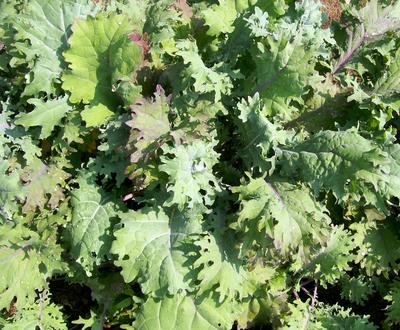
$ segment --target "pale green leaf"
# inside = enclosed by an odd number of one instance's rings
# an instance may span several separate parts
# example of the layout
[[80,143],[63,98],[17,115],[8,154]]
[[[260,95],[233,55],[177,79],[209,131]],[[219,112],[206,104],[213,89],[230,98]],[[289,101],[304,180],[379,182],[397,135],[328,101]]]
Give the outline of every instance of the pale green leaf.
[[244,262],[238,258],[239,251],[234,248],[235,242],[234,238],[228,235],[220,236],[222,235],[208,233],[193,237],[195,238],[194,245],[199,248],[198,255],[193,263],[194,267],[199,270],[196,276],[198,281],[200,281],[198,294],[200,295],[205,292],[209,293],[214,291],[219,293],[219,302],[223,302],[226,299],[232,299],[245,297],[250,292],[246,292],[245,282],[246,280],[246,272]]
[[[173,148],[164,145],[163,149],[166,154],[172,154],[173,158],[166,156],[162,156],[161,159],[163,164],[159,166],[160,171],[167,173],[169,176],[169,181],[166,189],[172,193],[172,197],[167,201],[166,205],[170,205],[177,204],[182,211],[186,204],[189,208],[193,208],[197,204],[212,205],[216,191],[220,190],[218,181],[212,171],[213,166],[217,163],[219,155],[213,148],[215,144],[205,142],[201,140],[196,140],[190,145],[183,145]],[[205,191],[204,195],[201,190]]]
[[3,330],[32,330],[36,329],[61,330],[67,330],[67,326],[62,313],[61,308],[50,301],[49,296],[48,298],[37,300],[33,305],[28,305],[20,310],[4,325]]
[[220,101],[223,94],[229,94],[229,93],[233,86],[229,75],[221,69],[223,67],[223,63],[216,64],[212,67],[207,67],[200,56],[196,43],[187,40],[183,40],[176,43],[178,50],[175,54],[182,57],[184,64],[188,64],[188,73],[194,80],[194,88],[197,93],[213,93],[215,102]]
[[233,192],[239,193],[241,204],[241,208],[238,220],[238,228],[246,233],[250,241],[255,238],[251,236],[251,232],[261,232],[261,237],[264,242],[269,240],[273,241],[275,247],[285,256],[290,253],[299,253],[303,260],[308,260],[310,256],[308,250],[310,245],[315,244],[323,244],[328,236],[329,232],[328,230],[330,221],[326,208],[312,197],[311,193],[305,186],[298,186],[277,180],[268,182],[261,178],[257,179],[250,179],[249,184],[233,188]]
[[111,235],[110,233],[111,219],[116,216],[117,210],[117,206],[112,202],[112,198],[103,191],[98,186],[85,176],[82,176],[79,180],[79,189],[73,190],[71,193],[72,218],[66,229],[70,237],[71,251],[72,256],[89,272],[93,269],[94,264],[99,264],[111,244]]
[[199,223],[195,221],[189,221],[175,212],[169,217],[162,210],[145,208],[138,211],[121,214],[122,228],[115,231],[114,235],[116,239],[113,243],[111,252],[119,256],[115,264],[122,268],[122,275],[127,283],[137,280],[141,285],[144,292],[149,295],[163,297],[166,293],[175,294],[181,290],[189,288],[185,276],[189,270],[183,265],[186,260],[184,242],[188,236],[199,231]]
[[400,92],[400,50],[397,50],[395,57],[392,62],[388,69],[384,74],[377,82],[375,86],[374,92],[380,94],[386,95]]
[[216,303],[212,298],[206,298],[201,301],[197,301],[194,297],[178,294],[170,298],[167,297],[161,300],[157,300],[150,298],[146,301],[139,313],[137,319],[134,324],[136,329],[141,330],[149,329],[156,330],[222,330],[230,330],[234,322],[236,313],[235,304],[229,301],[221,304]]
[[212,36],[217,36],[222,33],[228,33],[233,31],[233,24],[238,14],[236,10],[235,1],[229,0],[219,0],[219,4],[217,6],[216,4],[211,6],[202,12],[202,15],[208,28],[207,33]]
[[86,106],[82,116],[88,126],[98,126],[105,123],[110,116],[116,111],[121,102],[114,90],[118,87],[119,80],[130,81],[135,70],[142,59],[141,48],[129,39],[127,35],[130,30],[129,19],[125,16],[112,14],[108,15],[100,14],[95,17],[89,17],[85,20],[76,20],[72,27],[73,33],[69,40],[70,48],[64,54],[65,59],[69,64],[69,71],[62,75],[63,88],[70,92],[70,102],[75,103],[83,102]]
[[24,92],[25,95],[34,95],[41,91],[45,91],[49,94],[55,91],[54,83],[59,82],[59,77],[62,71],[65,67],[65,63],[62,58],[62,53],[67,47],[67,41],[71,33],[70,25],[78,18],[82,18],[91,13],[93,7],[88,0],[31,0],[28,4],[23,12],[17,15],[15,24],[17,31],[16,39],[28,39],[31,45],[31,47],[25,49],[27,57],[36,57],[32,70],[33,78],[31,78]]
[[36,295],[36,290],[41,290],[46,286],[46,282],[54,273],[63,271],[64,266],[61,261],[61,247],[56,245],[41,241],[38,234],[20,225],[15,227],[3,223],[0,228],[0,309],[8,308],[14,297],[18,298],[15,305],[18,309],[34,302]]

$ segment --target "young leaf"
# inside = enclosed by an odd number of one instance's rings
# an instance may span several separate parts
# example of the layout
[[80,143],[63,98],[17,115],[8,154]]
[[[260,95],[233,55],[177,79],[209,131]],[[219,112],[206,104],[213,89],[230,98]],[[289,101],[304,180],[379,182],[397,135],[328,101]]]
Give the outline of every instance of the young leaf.
[[[169,175],[168,190],[172,192],[172,197],[166,203],[167,207],[174,204],[182,211],[186,204],[189,208],[193,208],[197,204],[212,205],[216,193],[219,189],[219,183],[212,171],[213,166],[218,162],[218,155],[213,148],[216,144],[205,142],[201,140],[196,140],[190,145],[183,145],[173,148],[166,146],[163,149],[167,155],[160,158],[163,164],[159,166],[160,171],[167,173]],[[173,158],[168,157],[169,154],[173,155]]]

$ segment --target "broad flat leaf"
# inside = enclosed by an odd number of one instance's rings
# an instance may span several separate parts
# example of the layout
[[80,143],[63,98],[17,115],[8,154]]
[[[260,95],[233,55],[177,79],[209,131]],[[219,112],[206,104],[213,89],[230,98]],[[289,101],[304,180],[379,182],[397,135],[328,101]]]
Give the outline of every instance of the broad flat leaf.
[[169,218],[162,210],[145,208],[138,211],[134,211],[120,215],[123,227],[113,232],[116,239],[113,243],[111,252],[119,256],[115,264],[122,268],[122,275],[127,283],[137,280],[141,285],[142,290],[147,294],[154,296],[163,297],[166,293],[175,294],[180,290],[189,288],[184,277],[189,270],[183,265],[186,259],[184,243],[187,236],[200,231],[198,220],[189,221],[174,212]]
[[400,197],[400,192],[398,188],[400,183],[399,168],[400,161],[397,145],[390,149],[384,150],[372,141],[364,138],[354,129],[344,131],[321,131],[303,142],[286,149],[278,149],[278,162],[281,168],[280,174],[298,179],[309,184],[316,193],[322,190],[331,190],[340,201],[351,199],[358,201],[364,198],[368,204],[375,206],[380,210],[385,210],[387,201],[393,196]]
[[135,151],[131,156],[131,161],[134,163],[138,162],[141,158],[152,152],[156,148],[151,148],[151,145],[164,135],[170,131],[170,125],[168,117],[169,113],[169,98],[165,96],[164,90],[158,84],[154,101],[149,101],[145,99],[138,99],[135,104],[131,106],[133,114],[133,119],[127,122],[126,124],[133,129],[132,134],[135,141]]
[[103,256],[108,250],[111,244],[111,235],[109,232],[111,223],[110,219],[116,216],[117,210],[117,206],[111,201],[111,197],[101,190],[98,186],[85,176],[83,176],[78,180],[80,188],[71,192],[72,218],[66,229],[70,237],[71,253],[84,268],[90,272],[93,268],[93,264],[99,264]]
[[61,261],[61,247],[47,242],[42,242],[36,232],[31,231],[20,225],[16,227],[12,227],[3,223],[0,228],[0,309],[9,308],[11,302],[14,297],[18,298],[15,304],[18,309],[23,307],[27,304],[33,303],[36,296],[36,290],[41,290],[45,287],[47,279],[51,277],[56,271],[62,271],[64,267]]
[[67,47],[67,41],[71,33],[70,27],[76,18],[82,18],[91,13],[93,7],[88,0],[31,0],[28,4],[23,12],[17,15],[15,24],[17,31],[16,39],[29,39],[31,47],[25,49],[27,57],[36,57],[32,70],[33,76],[27,85],[23,95],[34,95],[41,91],[44,91],[49,94],[55,91],[54,83],[58,82],[59,77],[62,71],[65,67],[65,63],[62,58],[62,53]]
[[75,103],[83,102],[86,106],[82,113],[82,117],[86,122],[87,126],[98,126],[105,123],[118,107],[120,100],[114,90],[120,80],[130,82],[133,73],[142,59],[142,49],[130,40],[127,35],[130,29],[129,19],[125,16],[112,14],[108,16],[104,14],[100,14],[95,17],[89,17],[85,20],[76,20],[72,27],[73,33],[69,40],[70,48],[64,54],[65,60],[70,63],[69,70],[62,76],[63,88],[70,92],[70,102]]
[[35,106],[34,110],[28,113],[19,115],[19,116],[15,122],[17,125],[21,125],[25,127],[40,126],[42,127],[40,138],[46,138],[50,136],[55,126],[59,126],[62,119],[71,108],[67,102],[68,98],[66,96],[62,98],[46,101],[38,99],[31,99],[27,102]]
[[197,204],[211,205],[215,197],[215,193],[219,190],[219,183],[212,171],[213,166],[217,163],[219,155],[215,152],[213,148],[215,144],[210,142],[205,142],[201,140],[196,140],[190,145],[183,145],[173,148],[166,146],[163,149],[166,154],[172,154],[174,158],[170,158],[166,156],[161,157],[162,163],[158,168],[169,175],[168,191],[171,191],[173,196],[167,201],[166,205],[177,204],[181,211],[186,205],[191,209]]
[[157,330],[224,330],[230,330],[233,324],[236,315],[238,315],[237,308],[233,302],[229,301],[219,304],[211,298],[206,298],[200,302],[190,296],[185,296],[181,294],[177,294],[170,298],[166,297],[160,300],[149,298],[138,313],[137,318],[134,324],[135,329],[142,330],[148,329]]
[[[265,236],[270,237],[273,241],[276,248],[280,250],[283,255],[287,255],[291,251],[300,253],[303,259],[307,260],[309,257],[308,247],[313,244],[323,244],[329,233],[328,229],[330,221],[326,208],[315,200],[312,196],[310,190],[303,186],[298,186],[285,182],[281,182],[277,180],[268,182],[261,178],[257,179],[251,179],[247,185],[233,188],[233,192],[239,193],[241,204],[241,208],[238,220],[238,227],[245,231],[251,229],[263,232]],[[251,235],[248,231],[247,235]],[[250,240],[254,238],[249,237]]]

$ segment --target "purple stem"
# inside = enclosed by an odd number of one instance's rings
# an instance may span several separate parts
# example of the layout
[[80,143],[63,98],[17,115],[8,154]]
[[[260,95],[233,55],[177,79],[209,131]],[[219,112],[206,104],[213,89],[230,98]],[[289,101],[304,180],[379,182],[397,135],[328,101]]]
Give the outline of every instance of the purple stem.
[[[363,24],[361,24],[361,28],[362,32],[360,36],[356,41],[353,47],[348,50],[340,59],[338,63],[333,71],[333,74],[335,74],[341,70],[342,70],[345,65],[350,61],[356,52],[365,40],[367,39],[368,35],[365,30]],[[352,41],[353,35],[352,33],[349,33],[349,48]]]
[[253,96],[257,93],[259,93],[270,85],[275,82],[280,75],[286,68],[287,65],[286,65],[280,69],[269,79],[265,81],[264,81],[257,86],[256,87],[251,93],[251,96]]

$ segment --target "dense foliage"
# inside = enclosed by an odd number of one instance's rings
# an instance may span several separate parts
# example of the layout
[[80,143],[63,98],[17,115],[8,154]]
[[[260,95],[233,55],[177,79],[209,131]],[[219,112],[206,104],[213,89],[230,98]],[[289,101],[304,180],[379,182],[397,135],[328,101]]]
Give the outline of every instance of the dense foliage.
[[278,0],[50,0],[1,0],[0,5],[0,321],[1,329],[132,329],[171,330],[251,328],[260,325],[277,329],[398,329],[400,322],[400,227],[400,148],[397,130],[400,125],[400,2],[387,0],[354,1]]

